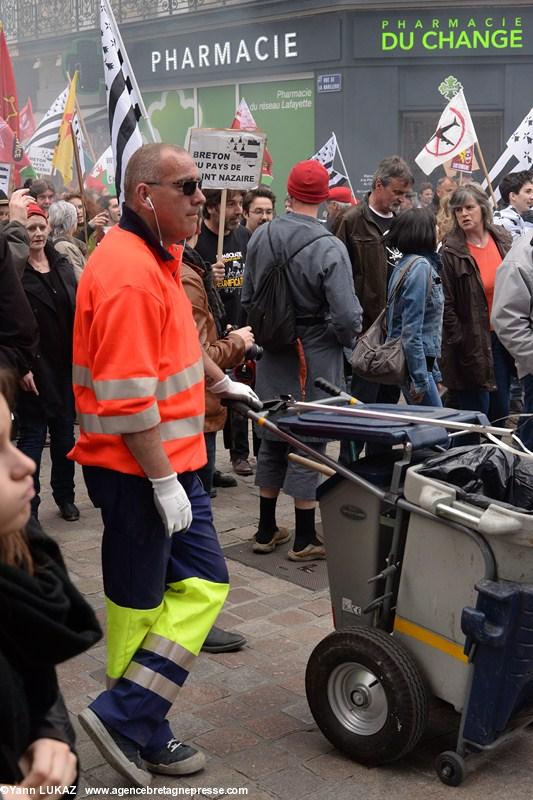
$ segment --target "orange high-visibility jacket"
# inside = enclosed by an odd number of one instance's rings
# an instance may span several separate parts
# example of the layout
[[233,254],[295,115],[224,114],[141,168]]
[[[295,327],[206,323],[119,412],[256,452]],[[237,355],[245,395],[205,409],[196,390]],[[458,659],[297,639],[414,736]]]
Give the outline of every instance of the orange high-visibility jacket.
[[203,435],[205,402],[203,360],[190,302],[183,289],[179,276],[182,248],[174,246],[172,255],[158,246],[150,248],[141,236],[117,226],[108,233],[88,261],[79,284],[74,328],[73,381],[81,435],[69,456],[82,465],[97,466],[142,476],[144,472],[124,443],[122,434],[142,431],[158,425],[163,445],[175,471],[179,473],[199,469],[207,461]]

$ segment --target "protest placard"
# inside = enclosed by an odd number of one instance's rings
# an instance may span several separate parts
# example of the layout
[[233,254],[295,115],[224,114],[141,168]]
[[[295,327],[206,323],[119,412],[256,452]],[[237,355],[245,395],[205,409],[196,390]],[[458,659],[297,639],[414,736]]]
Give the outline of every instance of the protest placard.
[[232,129],[192,129],[190,137],[189,152],[197,164],[202,176],[204,188],[237,190],[246,191],[257,187],[260,182],[266,135],[256,131],[250,132]]

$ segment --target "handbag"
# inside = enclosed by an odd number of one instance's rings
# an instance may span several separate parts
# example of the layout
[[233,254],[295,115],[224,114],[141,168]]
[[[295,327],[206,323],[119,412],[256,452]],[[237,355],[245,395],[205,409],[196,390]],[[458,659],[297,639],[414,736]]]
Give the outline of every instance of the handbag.
[[406,383],[408,379],[408,373],[406,360],[401,341],[401,336],[387,341],[387,331],[386,318],[388,306],[392,303],[408,272],[419,256],[415,255],[411,257],[403,270],[393,293],[386,306],[367,330],[357,341],[352,356],[352,370],[354,374],[369,381],[387,385],[401,385]]

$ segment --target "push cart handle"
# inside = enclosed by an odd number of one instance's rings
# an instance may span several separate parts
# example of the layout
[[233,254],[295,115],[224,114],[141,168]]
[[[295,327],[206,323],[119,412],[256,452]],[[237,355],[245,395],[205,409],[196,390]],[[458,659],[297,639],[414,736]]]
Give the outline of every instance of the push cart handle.
[[289,460],[302,466],[316,471],[329,477],[336,475],[335,470],[325,465],[308,458],[299,455],[295,453],[289,453],[288,456]]
[[358,403],[357,399],[353,397],[337,386],[322,377],[317,377],[314,381],[315,386],[333,397],[337,397],[347,401],[351,404]]
[[461,524],[466,524],[470,527],[477,527],[479,523],[479,517],[445,504],[443,503],[437,503],[435,507],[435,513],[439,516]]

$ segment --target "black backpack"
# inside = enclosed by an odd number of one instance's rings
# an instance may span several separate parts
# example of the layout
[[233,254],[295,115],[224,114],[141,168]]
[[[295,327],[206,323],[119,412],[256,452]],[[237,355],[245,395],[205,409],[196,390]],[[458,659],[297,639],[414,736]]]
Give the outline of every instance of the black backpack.
[[[262,280],[255,290],[248,311],[247,322],[252,327],[256,343],[271,352],[277,353],[287,349],[296,343],[296,317],[289,283],[287,277],[286,269],[291,259],[308,246],[319,239],[331,236],[329,232],[314,237],[296,250],[284,261],[280,263],[276,260],[269,270],[265,273]],[[278,259],[273,247],[270,229],[271,223],[267,223],[267,232],[270,248],[275,259]]]

